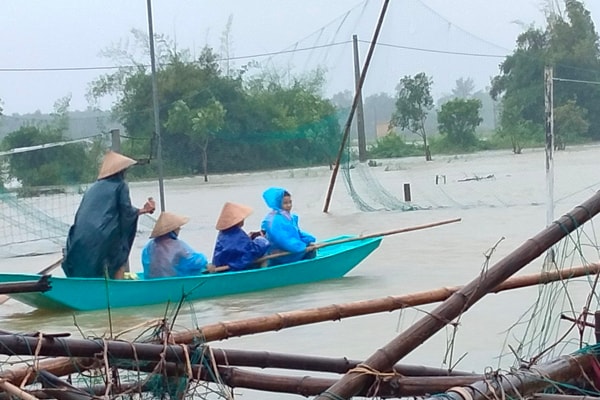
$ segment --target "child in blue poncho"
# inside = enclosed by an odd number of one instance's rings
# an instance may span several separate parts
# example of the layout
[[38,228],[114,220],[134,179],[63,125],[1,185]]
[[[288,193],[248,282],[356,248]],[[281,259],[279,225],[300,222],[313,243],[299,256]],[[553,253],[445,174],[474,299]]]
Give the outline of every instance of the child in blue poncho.
[[293,253],[288,255],[277,257],[270,260],[270,265],[275,265],[293,262],[300,260],[314,258],[316,255],[316,250],[310,250],[309,246],[313,245],[316,240],[314,236],[300,229],[298,223],[298,215],[291,213],[292,205],[292,201],[291,194],[282,188],[272,187],[263,192],[263,198],[268,206],[271,210],[262,221],[261,229],[266,232],[266,236],[271,244],[271,253],[274,253],[283,251]]
[[142,252],[142,262],[144,269],[144,277],[147,279],[178,276],[176,277],[199,275],[204,272],[207,266],[207,259],[203,254],[195,251],[189,245],[178,237],[181,227],[189,221],[189,218],[168,212],[163,212],[159,217],[150,236],[151,240],[147,243]]
[[215,245],[213,257],[213,264],[217,270],[222,270],[239,271],[261,267],[255,261],[266,254],[269,249],[269,241],[263,236],[259,236],[252,238],[242,229],[245,219],[252,213],[252,209],[244,205],[228,202],[224,206],[216,225],[216,228],[219,232]]

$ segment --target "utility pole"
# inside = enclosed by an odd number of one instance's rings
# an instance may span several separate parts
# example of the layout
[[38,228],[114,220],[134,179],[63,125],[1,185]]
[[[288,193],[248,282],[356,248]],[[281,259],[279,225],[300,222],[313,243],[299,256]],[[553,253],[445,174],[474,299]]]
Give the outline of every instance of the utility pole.
[[[346,141],[348,137],[352,120],[359,100],[355,94],[353,101],[348,117],[344,126],[342,138],[330,180],[326,196],[323,212],[328,212],[334,187]],[[359,82],[358,83],[358,94],[362,88],[375,47],[390,0],[384,0],[378,20],[366,57],[363,68],[361,69]]]
[[[546,182],[547,195],[546,202],[546,225],[549,226],[554,222],[554,164],[553,160],[554,142],[554,131],[553,78],[553,67],[547,65],[544,70],[545,108],[545,152]],[[545,263],[553,263],[555,259],[554,247],[550,247],[546,255]]]
[[365,162],[367,157],[366,144],[365,129],[364,116],[363,103],[361,89],[359,85],[361,72],[360,70],[358,48],[358,40],[357,35],[353,35],[354,64],[355,78],[355,84],[356,96],[358,96],[358,100],[356,112],[356,117],[358,141],[359,162]]
[[545,69],[544,77],[545,85],[545,129],[546,177],[547,199],[546,221],[548,226],[553,222],[554,218],[553,214],[554,208],[554,195],[553,191],[554,187],[554,164],[553,160],[554,142],[553,87],[553,68],[548,66]]
[[158,91],[156,75],[156,66],[152,14],[151,0],[147,0],[148,28],[151,62],[152,89],[153,97],[154,120],[155,128],[155,132],[157,140],[157,156],[159,179],[159,191],[161,212],[165,212],[165,201],[163,175],[162,152],[162,143],[160,129],[160,122],[158,98]]

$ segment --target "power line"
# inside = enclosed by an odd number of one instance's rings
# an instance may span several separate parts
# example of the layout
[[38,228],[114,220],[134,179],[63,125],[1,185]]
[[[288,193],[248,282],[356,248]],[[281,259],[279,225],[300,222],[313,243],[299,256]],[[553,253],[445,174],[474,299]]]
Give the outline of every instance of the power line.
[[[108,66],[73,67],[33,68],[0,68],[0,72],[45,72],[74,71],[97,70],[111,70],[123,68],[142,67],[150,67],[150,65],[142,64],[138,64],[136,65]],[[251,55],[229,57],[216,59],[217,62],[252,58],[267,57],[283,54],[307,51],[324,48],[342,45],[351,43],[350,39],[349,41],[345,41],[313,46],[273,52],[259,53]]]
[[[459,52],[434,49],[414,47],[408,46],[398,45],[378,42],[377,45],[380,46],[410,50],[416,51],[433,53],[454,55],[467,56],[479,57],[494,58],[504,58],[507,56],[505,55],[479,53]],[[370,42],[360,40],[360,42],[364,43],[368,43]]]
[[600,85],[600,82],[598,81],[593,81],[581,80],[562,78],[553,78],[554,82],[555,81],[567,82],[576,83],[593,84]]

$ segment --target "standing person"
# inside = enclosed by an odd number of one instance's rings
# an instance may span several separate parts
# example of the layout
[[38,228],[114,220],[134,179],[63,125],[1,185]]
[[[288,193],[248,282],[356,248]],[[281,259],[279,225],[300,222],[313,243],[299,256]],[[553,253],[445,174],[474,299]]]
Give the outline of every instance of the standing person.
[[234,203],[226,202],[217,221],[216,228],[219,232],[215,245],[213,257],[213,264],[216,268],[227,266],[226,270],[237,271],[256,268],[260,267],[255,260],[265,255],[269,248],[269,241],[262,236],[258,236],[253,239],[242,229],[245,219],[252,213],[252,209],[247,206]]
[[295,214],[291,213],[292,205],[292,201],[291,194],[282,188],[276,187],[271,187],[264,191],[263,198],[267,205],[271,210],[262,221],[261,225],[261,229],[266,232],[266,236],[271,244],[271,253],[282,252],[288,252],[293,254],[286,255],[270,259],[270,265],[274,265],[283,264],[316,257],[316,250],[309,250],[316,240],[313,235],[301,230],[298,223],[299,217]]
[[144,272],[144,276],[146,279],[176,276],[181,277],[186,276],[199,275],[206,269],[207,263],[206,257],[201,253],[195,251],[185,242],[179,238],[179,233],[183,225],[189,222],[189,218],[169,212],[162,212],[157,221],[150,236],[151,240],[145,245],[141,255]]
[[69,231],[62,266],[67,277],[104,277],[106,272],[109,278],[122,279],[137,228],[138,215],[155,212],[155,201],[150,197],[141,209],[133,207],[131,203],[128,185],[125,180],[125,171],[137,161],[110,150],[104,157],[97,180],[85,193],[77,211],[74,222]]

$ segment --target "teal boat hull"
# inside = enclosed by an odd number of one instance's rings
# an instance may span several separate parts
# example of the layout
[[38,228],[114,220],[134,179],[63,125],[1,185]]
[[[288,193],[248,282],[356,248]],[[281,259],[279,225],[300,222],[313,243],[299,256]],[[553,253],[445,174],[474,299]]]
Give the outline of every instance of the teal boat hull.
[[[382,238],[376,237],[326,246],[318,250],[318,256],[314,259],[264,268],[235,272],[228,272],[186,277],[175,277],[154,279],[124,280],[109,280],[101,278],[68,278],[51,276],[50,281],[52,289],[43,293],[18,293],[8,295],[14,299],[35,308],[42,309],[81,311],[121,307],[130,307],[181,301],[184,297],[186,301],[257,291],[285,286],[315,282],[342,277],[355,267],[380,245]],[[38,280],[40,275],[30,274],[0,274],[0,283],[34,280]],[[350,236],[340,236],[329,240],[334,241],[350,238]]]

